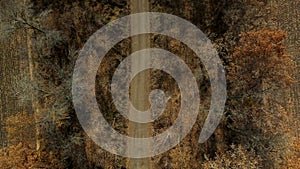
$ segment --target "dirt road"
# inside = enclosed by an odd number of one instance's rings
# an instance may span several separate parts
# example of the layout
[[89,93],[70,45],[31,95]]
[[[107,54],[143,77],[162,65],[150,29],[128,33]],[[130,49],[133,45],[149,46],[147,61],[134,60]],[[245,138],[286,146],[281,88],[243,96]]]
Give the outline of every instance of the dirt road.
[[[131,101],[134,106],[140,111],[149,109],[148,96],[150,89],[150,71],[144,71],[139,74],[136,77],[131,83],[130,94]],[[129,122],[129,136],[136,138],[143,138],[151,136],[151,125],[146,123],[146,124],[137,123]],[[147,35],[142,35],[140,36],[132,37],[132,53],[139,50],[150,47],[150,37]],[[152,168],[151,165],[151,158],[144,158],[142,159],[129,159],[128,164],[127,163],[129,169],[148,169]],[[148,0],[131,0],[130,3],[131,9],[131,13],[145,12],[149,11],[149,4]],[[131,31],[140,30],[148,30],[150,27],[148,19],[143,19],[139,20],[131,20]],[[132,71],[136,69],[142,65],[146,65],[149,64],[149,59],[142,59],[133,60],[131,69]],[[142,143],[136,142],[128,145],[128,148],[131,149],[137,145]],[[148,146],[150,147],[152,145],[143,145],[143,147]]]

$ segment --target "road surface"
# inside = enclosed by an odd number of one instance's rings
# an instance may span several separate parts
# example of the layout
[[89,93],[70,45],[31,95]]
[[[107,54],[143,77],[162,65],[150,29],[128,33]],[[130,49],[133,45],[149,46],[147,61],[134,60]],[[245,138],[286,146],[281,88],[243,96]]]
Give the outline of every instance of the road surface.
[[[144,71],[139,74],[136,77],[131,83],[130,94],[131,101],[135,108],[141,111],[149,108],[148,96],[150,89],[150,71]],[[143,124],[139,123],[129,122],[128,132],[130,137],[139,138],[151,137],[151,124]],[[132,37],[132,52],[138,51],[142,49],[150,47],[150,39],[149,35],[142,35],[140,36]],[[141,159],[129,159],[128,164],[127,163],[129,169],[148,169],[152,168],[151,165],[151,158],[143,158]],[[131,0],[130,3],[131,9],[131,13],[145,12],[149,11],[149,4],[148,0]],[[131,31],[140,30],[149,30],[150,26],[149,25],[149,20],[145,18],[140,20],[131,20]],[[136,69],[142,65],[146,65],[150,63],[148,59],[139,58],[141,59],[133,60],[132,63],[131,70]],[[137,142],[128,145],[129,150],[133,148],[138,144],[142,143]],[[150,147],[152,145],[143,145],[143,147],[148,146]]]

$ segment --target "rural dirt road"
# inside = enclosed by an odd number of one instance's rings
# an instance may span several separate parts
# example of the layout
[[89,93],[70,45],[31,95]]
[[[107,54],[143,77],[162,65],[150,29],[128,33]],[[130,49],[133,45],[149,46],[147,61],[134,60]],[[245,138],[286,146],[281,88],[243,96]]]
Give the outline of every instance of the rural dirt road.
[[[148,96],[150,89],[150,71],[143,71],[136,76],[131,83],[130,91],[130,95],[131,101],[135,108],[141,111],[146,111],[149,107]],[[129,122],[128,132],[130,137],[138,138],[142,138],[151,137],[151,124],[147,123],[143,124],[141,123]],[[132,53],[136,51],[150,47],[150,39],[149,35],[141,35],[139,36],[132,37]],[[151,158],[134,159],[133,158],[129,159],[127,164],[129,169],[148,169],[152,168],[151,162]],[[148,0],[130,0],[131,13],[148,12],[149,10],[149,4]],[[140,30],[149,30],[150,26],[149,23],[149,19],[145,18],[140,20],[131,20],[131,31]],[[132,61],[132,65],[131,68],[132,72],[142,65],[150,64],[149,60],[144,58],[140,58]],[[136,145],[140,145],[142,143],[136,142],[128,145],[128,148],[132,150]],[[143,147],[149,147],[152,145],[143,145]]]

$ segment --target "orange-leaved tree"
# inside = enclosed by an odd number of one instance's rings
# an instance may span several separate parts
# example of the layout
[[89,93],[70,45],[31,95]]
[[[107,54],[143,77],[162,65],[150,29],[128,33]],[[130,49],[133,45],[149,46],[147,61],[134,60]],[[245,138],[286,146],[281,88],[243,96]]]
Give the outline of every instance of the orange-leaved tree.
[[284,100],[286,91],[290,85],[294,81],[291,76],[294,65],[292,58],[287,52],[285,48],[284,41],[287,37],[286,33],[281,30],[276,31],[264,29],[264,30],[246,32],[241,34],[239,43],[231,57],[232,61],[228,75],[229,95],[227,116],[228,122],[228,126],[234,139],[232,141],[233,144],[242,144],[244,147],[254,149],[257,154],[261,156],[264,167],[278,167],[286,164],[283,157],[286,156],[287,136],[289,131],[291,131],[291,126],[288,125],[291,118],[291,114],[288,110],[290,104]]
[[7,138],[9,142],[9,144],[15,145],[19,143],[20,142],[27,144],[31,144],[34,141],[35,137],[35,126],[34,115],[26,112],[21,112],[6,118],[5,123],[5,128],[7,132]]

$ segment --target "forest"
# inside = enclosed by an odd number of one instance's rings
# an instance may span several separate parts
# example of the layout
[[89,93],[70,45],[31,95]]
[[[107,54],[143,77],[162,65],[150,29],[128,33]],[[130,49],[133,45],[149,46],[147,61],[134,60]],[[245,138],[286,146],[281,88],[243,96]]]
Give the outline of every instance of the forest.
[[[300,169],[300,65],[300,0],[135,0],[0,0],[0,169],[141,169]],[[168,29],[164,33],[146,33],[125,37],[106,52],[100,64],[93,62],[93,55],[100,55],[111,42],[92,36],[102,28],[113,33],[112,37],[103,36],[112,41],[118,40],[123,25],[113,30],[114,24],[120,18],[143,12],[152,12],[166,14],[180,18],[203,32],[208,44],[216,51],[226,82],[226,100],[223,107],[221,116],[213,115],[211,111],[214,98],[220,105],[223,97],[214,94],[218,89],[211,83],[223,78],[210,76],[218,74],[218,70],[214,70],[219,63],[207,64],[189,44],[198,44],[191,35],[190,29],[180,30],[183,24],[151,25],[147,18],[132,20],[130,31],[145,32],[149,29],[163,30]],[[152,67],[136,74],[130,73],[149,65],[149,58],[132,61],[129,66],[124,64],[131,54],[153,48],[167,51],[179,57],[178,63],[184,62],[189,72],[185,72],[175,62],[159,60],[155,67],[171,67],[170,71],[179,74],[178,78],[165,71]],[[156,119],[147,123],[137,122],[131,119],[138,119],[140,115],[123,115],[119,109],[130,111],[134,108],[119,108],[116,104],[129,104],[139,111],[152,110],[155,104],[163,110]],[[121,135],[138,140],[154,138],[152,143],[145,145],[138,141],[112,145],[123,140],[113,133],[108,133],[108,126]],[[132,155],[144,153],[136,151],[137,147],[151,151],[163,151],[157,154],[135,158],[131,156],[122,156],[116,152],[126,152]],[[182,107],[191,107],[195,101],[197,116],[191,117],[189,112],[181,113]],[[192,91],[191,87],[195,82],[197,91],[187,101],[182,91]],[[157,147],[161,142],[163,144],[176,137],[175,144],[164,152],[165,147]],[[77,80],[76,71],[81,57],[85,71],[78,73],[83,77]],[[181,124],[175,132],[160,140],[156,138],[176,127]],[[199,138],[203,127],[209,138],[200,143]],[[119,70],[124,71],[116,85],[112,85]],[[184,38],[184,42],[171,36],[175,33]],[[152,97],[155,92],[160,97],[163,90],[165,98]],[[198,46],[205,51],[212,49],[205,46]],[[212,128],[206,129],[207,125],[217,125],[216,129]],[[85,92],[78,101],[76,96],[81,97],[79,89]],[[121,93],[122,86],[129,97]],[[97,120],[102,117],[106,126]],[[150,119],[157,113],[145,116]],[[95,100],[96,110],[91,108]],[[94,72],[95,77],[90,77],[90,72]],[[182,134],[188,127],[189,133]],[[101,130],[97,125],[104,125]],[[179,78],[183,84],[177,83]],[[105,141],[106,145],[99,145]],[[151,145],[157,149],[152,150]],[[193,74],[192,80],[188,79]]]

